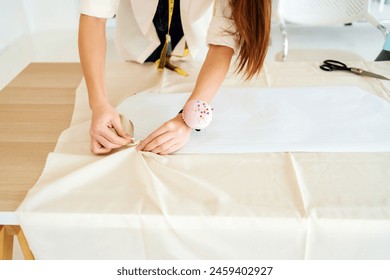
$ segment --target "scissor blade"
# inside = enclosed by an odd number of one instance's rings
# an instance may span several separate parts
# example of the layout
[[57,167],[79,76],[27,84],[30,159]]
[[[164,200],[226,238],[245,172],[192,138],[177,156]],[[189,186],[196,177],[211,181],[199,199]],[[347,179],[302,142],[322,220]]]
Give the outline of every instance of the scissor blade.
[[384,80],[389,80],[390,82],[390,79],[384,76],[370,72],[363,70],[362,69],[361,75],[364,76],[371,77]]

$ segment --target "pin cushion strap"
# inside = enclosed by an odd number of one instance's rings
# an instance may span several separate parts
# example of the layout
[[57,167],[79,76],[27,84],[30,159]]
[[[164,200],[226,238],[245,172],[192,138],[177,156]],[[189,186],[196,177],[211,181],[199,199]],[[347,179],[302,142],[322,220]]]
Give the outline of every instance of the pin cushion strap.
[[189,127],[198,131],[208,126],[212,119],[213,114],[213,110],[208,103],[201,100],[191,100],[186,103],[184,107],[179,113],[181,113],[184,121]]

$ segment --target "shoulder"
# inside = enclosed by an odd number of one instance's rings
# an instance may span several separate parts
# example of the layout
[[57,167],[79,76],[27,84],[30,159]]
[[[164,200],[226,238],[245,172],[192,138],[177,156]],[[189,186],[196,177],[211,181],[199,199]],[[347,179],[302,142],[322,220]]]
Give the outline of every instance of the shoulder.
[[215,0],[214,3],[214,16],[218,17],[231,18],[232,12],[231,6],[229,0]]

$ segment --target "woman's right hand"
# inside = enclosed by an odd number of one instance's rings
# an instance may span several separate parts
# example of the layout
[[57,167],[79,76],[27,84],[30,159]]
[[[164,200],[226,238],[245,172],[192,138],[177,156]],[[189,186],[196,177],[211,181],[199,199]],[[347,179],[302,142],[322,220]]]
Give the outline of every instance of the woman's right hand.
[[90,135],[91,139],[90,146],[91,151],[97,155],[106,154],[110,152],[115,149],[120,148],[132,142],[133,142],[133,138],[124,131],[121,123],[119,115],[111,105],[107,104],[93,109],[92,118],[90,130]]

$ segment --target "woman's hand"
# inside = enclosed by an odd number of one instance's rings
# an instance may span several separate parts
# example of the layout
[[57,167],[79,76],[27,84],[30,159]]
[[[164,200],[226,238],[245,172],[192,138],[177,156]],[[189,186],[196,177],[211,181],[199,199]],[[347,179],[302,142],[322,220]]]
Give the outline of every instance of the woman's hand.
[[186,125],[182,118],[181,114],[178,114],[177,116],[170,120],[166,122],[159,128],[152,133],[137,146],[137,150],[152,152],[158,154],[162,155],[166,155],[174,152],[180,149],[187,143],[192,130],[191,128]]
[[106,154],[110,152],[114,149],[122,147],[128,144],[133,141],[133,138],[124,131],[122,127],[119,115],[116,111],[111,105],[107,104],[94,109],[92,114],[92,118],[90,130],[90,135],[91,139],[90,146],[91,151],[96,154]]

